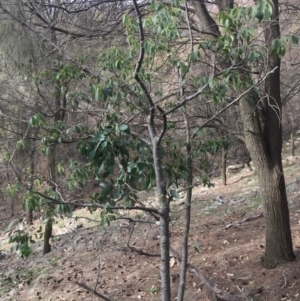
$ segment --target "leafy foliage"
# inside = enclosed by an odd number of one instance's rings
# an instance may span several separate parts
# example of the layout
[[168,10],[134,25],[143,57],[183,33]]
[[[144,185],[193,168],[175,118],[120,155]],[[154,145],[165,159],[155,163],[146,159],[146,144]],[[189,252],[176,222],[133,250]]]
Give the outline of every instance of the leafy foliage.
[[17,233],[10,237],[9,242],[10,243],[14,243],[16,244],[12,247],[12,251],[14,251],[18,252],[21,256],[23,258],[27,258],[31,253],[31,251],[30,244],[34,244],[36,242],[32,239],[31,235],[30,237],[27,233],[23,234],[21,233]]

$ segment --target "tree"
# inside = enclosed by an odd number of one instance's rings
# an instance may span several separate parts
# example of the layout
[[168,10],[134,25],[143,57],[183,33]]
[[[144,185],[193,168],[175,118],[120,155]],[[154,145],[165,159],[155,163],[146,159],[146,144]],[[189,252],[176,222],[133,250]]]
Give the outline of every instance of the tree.
[[[256,91],[250,93],[240,101],[240,111],[244,126],[244,133],[247,147],[255,166],[259,180],[261,194],[265,209],[266,231],[266,246],[263,261],[264,266],[268,268],[273,268],[284,262],[292,261],[295,257],[293,250],[289,218],[289,214],[282,163],[281,151],[282,151],[281,99],[280,88],[280,59],[284,54],[284,45],[280,37],[278,1],[275,0],[271,2],[263,1],[259,2],[255,8],[256,15],[261,21],[265,18],[269,20],[262,22],[265,40],[265,44],[268,50],[268,60],[266,66],[267,70],[274,70],[270,76],[266,79],[264,92],[267,96],[261,100]],[[220,30],[217,24],[210,15],[203,1],[193,1],[196,12],[204,28],[218,39],[221,35]],[[233,6],[233,1],[218,1],[219,8],[224,14],[223,24],[237,37],[237,27]],[[228,57],[223,58],[219,55],[218,60],[219,64],[224,67],[228,66]],[[253,68],[248,64],[249,74],[240,74],[245,82],[249,82],[249,75]],[[241,59],[241,63],[245,62]]]
[[[88,16],[101,8],[101,4],[84,3],[83,7],[73,1],[44,3],[37,8],[34,1],[25,1],[25,8],[29,10],[31,18],[40,19],[40,26],[25,24],[0,3],[0,9],[44,39],[59,55],[65,59],[57,70],[48,73],[56,91],[49,97],[56,102],[52,114],[42,111],[30,118],[30,124],[42,130],[45,137],[41,140],[43,148],[49,156],[50,178],[47,183],[50,187],[42,192],[38,190],[29,191],[33,197],[39,196],[45,202],[62,209],[73,203],[68,193],[64,193],[65,186],[60,184],[55,176],[55,151],[49,152],[60,144],[77,142],[77,150],[82,157],[63,167],[69,170],[69,176],[63,179],[75,188],[79,181],[86,183],[93,181],[98,183],[100,189],[91,196],[91,203],[87,204],[81,201],[82,206],[103,208],[101,214],[103,222],[109,223],[116,218],[115,210],[140,210],[150,213],[160,226],[160,244],[162,301],[171,301],[170,260],[170,202],[179,195],[176,189],[170,187],[182,181],[187,191],[186,208],[186,220],[184,229],[181,276],[178,299],[183,301],[188,254],[187,249],[192,188],[193,184],[193,159],[202,153],[221,145],[212,139],[206,144],[197,140],[202,129],[228,109],[239,102],[248,148],[256,157],[256,164],[263,177],[266,169],[258,165],[261,153],[250,150],[250,142],[260,151],[268,151],[261,131],[254,137],[246,130],[260,130],[261,120],[252,117],[252,112],[258,109],[257,89],[269,75],[274,75],[277,65],[268,70],[255,82],[249,75],[260,57],[258,50],[249,43],[251,35],[237,36],[237,28],[253,19],[248,8],[234,9],[232,3],[221,3],[223,8],[232,7],[229,12],[220,14],[220,22],[224,24],[224,34],[220,33],[216,23],[210,16],[203,2],[193,2],[199,18],[193,22],[205,21],[213,40],[195,42],[192,24],[186,2],[183,10],[176,2],[169,5],[154,1],[143,12],[144,4],[135,1],[121,7],[122,24],[113,12],[109,17],[120,36],[99,49],[98,66],[94,61],[93,53],[87,51],[86,55],[77,56],[80,48],[70,50],[72,42],[60,42],[53,38],[54,33],[68,34],[68,41],[76,38],[81,47],[79,38],[94,37],[90,30],[80,31]],[[203,98],[211,96],[216,104],[223,102],[222,108],[197,127],[190,116],[195,106],[203,104]],[[89,103],[98,103],[99,114],[88,113],[84,124],[65,124],[62,116],[67,110],[65,103],[73,98],[79,115],[84,113]],[[204,69],[199,57],[214,50],[218,52],[219,68],[209,76],[195,76],[194,69]],[[159,205],[157,209],[149,207],[138,198],[136,190],[149,190],[155,185]],[[54,13],[57,23],[45,21],[44,14],[58,10],[66,14],[58,18],[59,12]],[[78,31],[71,31],[69,18],[79,13],[74,26]],[[245,48],[237,46],[238,37],[245,41]],[[85,65],[89,60],[93,63],[90,70]],[[47,36],[44,30],[45,26],[53,35]],[[83,87],[79,84],[83,79],[89,85]],[[210,181],[204,176],[202,182],[207,185]],[[103,15],[102,10],[97,16],[100,21]],[[256,100],[256,104],[249,102],[250,97]],[[184,152],[177,150],[184,145]],[[89,122],[95,117],[97,123]],[[223,299],[230,298],[223,294]],[[191,133],[192,126],[196,132]]]

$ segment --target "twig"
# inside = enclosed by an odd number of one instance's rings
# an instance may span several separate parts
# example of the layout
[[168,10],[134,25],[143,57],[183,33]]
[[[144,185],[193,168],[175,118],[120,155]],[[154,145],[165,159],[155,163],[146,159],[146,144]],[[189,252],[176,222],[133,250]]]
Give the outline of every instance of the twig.
[[249,221],[255,220],[264,216],[264,215],[265,214],[261,213],[257,215],[248,216],[250,217],[245,218],[242,220],[236,223],[238,224],[242,224]]
[[76,281],[75,283],[79,286],[92,293],[96,296],[103,300],[108,301],[112,301],[112,300],[101,294],[96,291],[95,291],[86,285],[82,283],[80,283]]
[[257,215],[253,215],[243,219],[243,220],[235,222],[236,223],[231,223],[227,225],[226,224],[225,230],[229,229],[230,228],[235,224],[236,225],[240,225],[246,222],[250,221],[255,220],[264,216],[264,215],[265,214],[261,213]]
[[[219,111],[215,114],[209,119],[200,126],[193,135],[192,138],[194,138],[198,131],[200,129],[207,125],[209,123],[230,107],[239,101],[248,93],[255,87],[260,86],[270,74],[274,73],[275,71],[278,67],[277,66],[274,68],[269,72],[261,79],[255,83],[245,91],[241,94],[235,99],[226,106]],[[196,92],[195,95],[197,96],[201,93]],[[206,88],[206,84],[203,88]],[[194,95],[192,95],[188,98],[190,98]],[[202,93],[203,90],[200,92]]]
[[157,214],[161,214],[160,210],[153,208],[146,207],[140,206],[108,206],[97,203],[74,203],[70,202],[60,201],[52,197],[46,195],[38,191],[34,191],[32,190],[31,192],[41,196],[50,202],[54,204],[73,205],[80,207],[99,208],[103,209],[120,210],[139,210]]
[[[160,254],[152,254],[144,251],[144,250],[134,247],[131,246],[130,243],[131,238],[134,230],[135,224],[134,222],[134,225],[130,227],[129,231],[129,235],[127,243],[127,249],[130,250],[130,251],[138,253],[140,255],[142,255],[152,257],[160,257]],[[126,249],[122,249],[125,251]]]
[[284,281],[284,283],[281,287],[282,290],[287,284],[287,279],[285,275],[284,274],[285,270],[283,273]]
[[93,293],[97,291],[96,290],[97,287],[100,274],[100,256],[98,259],[98,271],[96,280],[95,285],[93,291]]

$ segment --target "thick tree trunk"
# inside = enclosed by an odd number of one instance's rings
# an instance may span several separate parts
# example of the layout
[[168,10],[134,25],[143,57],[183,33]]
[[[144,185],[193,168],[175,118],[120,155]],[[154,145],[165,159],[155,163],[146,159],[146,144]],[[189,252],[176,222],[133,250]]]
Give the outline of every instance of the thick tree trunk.
[[[263,259],[263,263],[266,268],[274,268],[281,263],[291,261],[295,258],[293,251],[288,207],[284,176],[282,168],[281,157],[281,149],[273,149],[270,144],[266,145],[260,125],[260,121],[257,112],[255,112],[255,106],[253,101],[248,98],[241,101],[240,106],[244,127],[246,144],[254,163],[257,173],[261,196],[264,204],[265,214],[265,222],[266,228],[265,233],[266,243],[265,254]],[[281,133],[274,133],[276,136]]]
[[[292,261],[295,257],[293,252],[293,248],[290,225],[289,213],[282,162],[282,109],[280,85],[280,71],[281,61],[278,55],[274,54],[269,56],[269,71],[276,67],[276,71],[269,76],[265,82],[265,92],[268,97],[264,105],[266,109],[266,121],[263,133],[266,144],[265,150],[268,154],[268,164],[262,168],[261,176],[264,172],[263,178],[260,179],[261,185],[261,193],[264,203],[266,227],[266,247],[264,259],[264,266],[268,268],[273,268],[284,262]],[[278,6],[278,0],[273,0],[274,7],[273,18],[270,22],[265,22],[266,29],[265,32],[265,38],[266,44],[270,49],[273,42],[280,37],[279,15]]]

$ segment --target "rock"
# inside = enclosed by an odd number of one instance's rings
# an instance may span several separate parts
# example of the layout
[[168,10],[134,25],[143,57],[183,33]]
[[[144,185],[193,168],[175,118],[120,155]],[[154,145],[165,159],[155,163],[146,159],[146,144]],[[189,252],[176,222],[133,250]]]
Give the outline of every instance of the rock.
[[224,203],[224,202],[221,196],[218,195],[216,199],[216,201],[220,203]]

